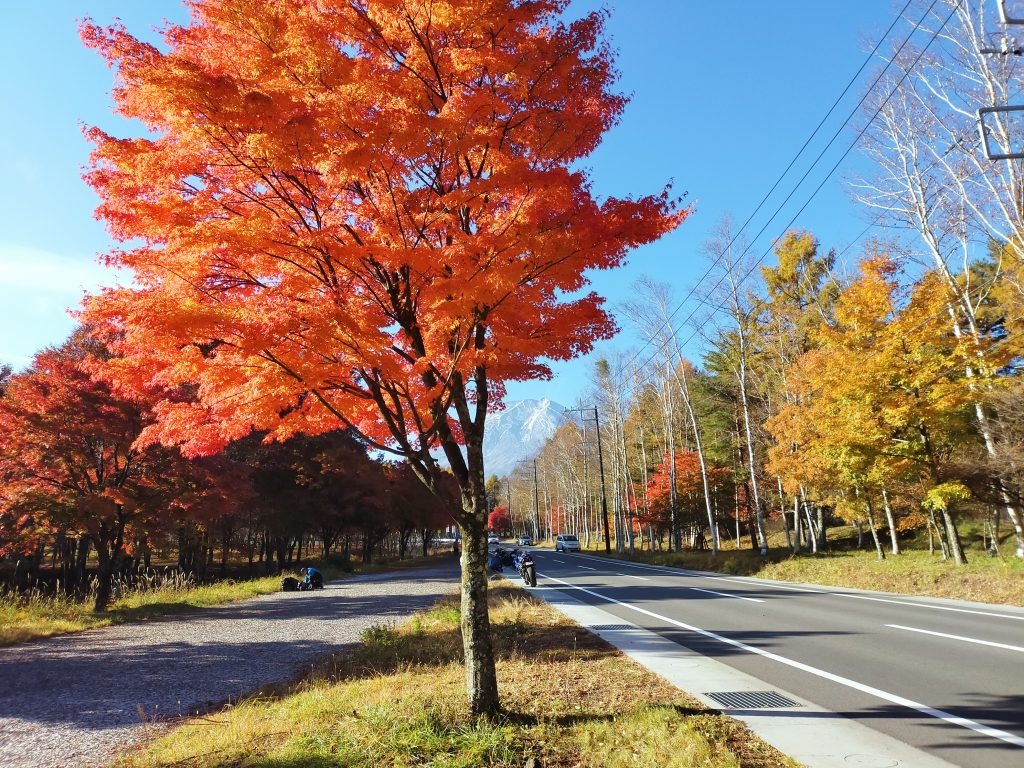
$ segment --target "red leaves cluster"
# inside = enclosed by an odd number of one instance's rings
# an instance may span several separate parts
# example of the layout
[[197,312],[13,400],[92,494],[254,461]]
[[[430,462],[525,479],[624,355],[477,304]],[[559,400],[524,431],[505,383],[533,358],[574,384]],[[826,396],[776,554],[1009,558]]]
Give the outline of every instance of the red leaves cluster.
[[79,332],[65,345],[40,353],[26,372],[10,377],[0,398],[0,494],[0,546],[28,548],[39,538],[57,532],[90,535],[97,544],[111,542],[127,528],[153,529],[169,518],[207,519],[214,514],[227,514],[246,497],[244,483],[225,462],[214,458],[189,462],[175,450],[158,446],[140,447],[138,438],[151,418],[145,404],[118,396],[107,383],[94,376],[93,370],[109,361],[106,349]]
[[512,532],[513,526],[509,509],[505,506],[499,506],[492,510],[488,517],[488,529],[492,532],[506,535]]
[[[683,517],[699,519],[703,512],[703,500],[704,488],[698,453],[694,451],[681,451],[676,453],[675,468],[675,481],[678,519],[682,521]],[[655,472],[650,478],[646,487],[647,504],[636,511],[640,525],[664,529],[669,526],[671,518],[671,456],[665,453]],[[712,491],[730,475],[728,468],[708,468],[708,483]]]

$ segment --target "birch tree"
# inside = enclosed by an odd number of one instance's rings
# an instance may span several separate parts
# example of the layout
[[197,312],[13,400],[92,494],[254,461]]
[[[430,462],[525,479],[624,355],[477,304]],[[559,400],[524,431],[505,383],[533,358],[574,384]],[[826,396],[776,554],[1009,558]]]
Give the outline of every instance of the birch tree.
[[[978,106],[1012,104],[1024,87],[1024,71],[1016,57],[980,53],[1002,29],[994,15],[994,4],[971,0],[939,0],[927,15],[921,30],[937,37],[915,66],[920,51],[911,45],[889,60],[890,69],[864,107],[878,116],[868,124],[862,147],[875,166],[874,175],[853,181],[854,197],[877,214],[879,222],[915,234],[923,255],[943,280],[947,298],[940,311],[947,312],[954,334],[967,337],[977,349],[964,368],[969,379],[987,378],[994,366],[987,357],[977,314],[993,283],[977,285],[972,280],[971,263],[990,240],[1002,244],[1005,258],[1019,263],[1024,255],[1024,162],[988,160],[976,124]],[[990,405],[988,388],[975,381],[974,416],[988,455],[998,467],[999,447],[994,437],[995,414]],[[1020,146],[1024,138],[1024,124],[996,116],[987,124],[991,140],[1002,147]],[[1019,510],[1005,488],[1000,493],[1004,509],[1016,532],[1016,556],[1024,558],[1024,531]],[[999,269],[992,276],[993,281],[1002,279]]]

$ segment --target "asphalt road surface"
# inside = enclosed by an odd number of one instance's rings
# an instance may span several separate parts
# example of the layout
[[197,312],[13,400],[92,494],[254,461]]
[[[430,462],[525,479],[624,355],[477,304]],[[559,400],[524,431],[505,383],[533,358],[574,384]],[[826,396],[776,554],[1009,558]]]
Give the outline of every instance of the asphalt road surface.
[[959,766],[986,768],[1019,768],[1024,765],[1024,609],[769,581],[649,566],[583,555],[534,550],[540,586],[560,588],[573,597],[805,699]]

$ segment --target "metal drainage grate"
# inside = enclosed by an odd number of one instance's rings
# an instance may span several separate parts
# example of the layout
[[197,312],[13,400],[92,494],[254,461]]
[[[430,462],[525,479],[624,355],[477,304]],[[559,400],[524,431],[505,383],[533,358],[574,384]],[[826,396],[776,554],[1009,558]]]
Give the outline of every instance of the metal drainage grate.
[[591,625],[589,629],[601,631],[614,630],[630,630],[635,629],[634,625],[624,624],[600,624],[598,625]]
[[736,691],[732,692],[709,692],[704,694],[713,699],[724,707],[735,709],[762,709],[798,707],[802,705],[774,691]]

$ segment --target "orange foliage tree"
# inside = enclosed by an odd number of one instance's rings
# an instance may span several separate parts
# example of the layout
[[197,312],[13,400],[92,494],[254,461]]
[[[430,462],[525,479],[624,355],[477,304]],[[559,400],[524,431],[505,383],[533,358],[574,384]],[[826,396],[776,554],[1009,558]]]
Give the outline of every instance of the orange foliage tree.
[[150,135],[120,140],[94,127],[87,132],[95,146],[87,179],[103,199],[97,212],[124,247],[109,253],[108,260],[135,273],[135,286],[108,291],[88,304],[91,319],[113,324],[123,335],[119,382],[192,383],[197,394],[193,402],[161,402],[151,436],[193,454],[211,453],[255,428],[276,439],[349,427],[374,446],[404,455],[423,482],[441,494],[444,470],[430,451],[439,448],[459,484],[451,509],[463,530],[462,624],[471,710],[482,715],[499,710],[486,604],[486,506],[482,444],[487,412],[501,402],[504,382],[551,376],[547,361],[573,358],[616,330],[598,295],[586,292],[586,270],[616,267],[631,248],[652,241],[677,225],[687,213],[667,191],[637,198],[597,200],[580,165],[619,117],[627,100],[615,91],[614,57],[603,39],[604,12],[565,22],[568,0],[416,0],[334,3],[303,0],[194,0],[188,27],[169,26],[159,49],[121,28],[83,24],[82,35],[117,71],[116,110],[150,129]]
[[970,495],[956,476],[955,449],[977,438],[971,424],[971,404],[977,382],[994,378],[995,370],[977,372],[972,380],[963,374],[974,359],[1004,360],[1005,350],[980,347],[975,339],[953,335],[944,312],[945,289],[937,274],[928,271],[911,285],[902,285],[898,267],[884,254],[877,254],[861,263],[861,276],[844,289],[836,303],[833,321],[820,327],[814,334],[817,346],[799,357],[789,373],[790,400],[766,423],[777,443],[769,452],[769,468],[793,493],[804,487],[849,515],[866,514],[880,559],[884,556],[876,531],[873,501],[898,479],[921,487],[923,507],[940,514],[955,562],[966,562],[955,519],[955,506]]

